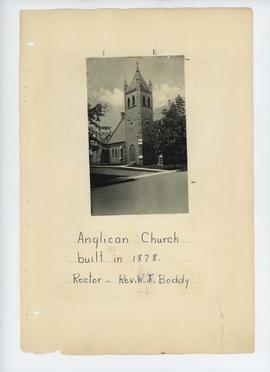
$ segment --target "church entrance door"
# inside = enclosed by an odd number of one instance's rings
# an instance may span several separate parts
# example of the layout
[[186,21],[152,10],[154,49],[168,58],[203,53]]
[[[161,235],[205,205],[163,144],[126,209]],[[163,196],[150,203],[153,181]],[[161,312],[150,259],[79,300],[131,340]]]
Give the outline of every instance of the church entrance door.
[[109,163],[110,161],[110,153],[108,149],[103,149],[101,153],[101,155],[100,162],[103,163]]
[[135,162],[136,159],[135,154],[135,147],[132,143],[132,145],[130,145],[129,150],[129,158],[130,162]]

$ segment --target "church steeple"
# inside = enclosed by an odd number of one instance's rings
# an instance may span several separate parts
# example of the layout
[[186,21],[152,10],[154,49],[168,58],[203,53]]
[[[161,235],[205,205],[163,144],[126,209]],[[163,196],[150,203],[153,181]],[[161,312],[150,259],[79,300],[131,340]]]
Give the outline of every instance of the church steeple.
[[139,63],[137,60],[136,65],[136,69],[135,73],[131,82],[127,88],[125,92],[129,92],[136,89],[141,88],[146,91],[149,92],[150,92],[150,90],[141,73],[139,69]]
[[126,132],[127,138],[126,142],[127,150],[127,162],[131,164],[135,163],[138,164],[142,164],[145,162],[149,163],[153,152],[148,145],[150,140],[149,137],[149,131],[153,122],[153,108],[152,85],[151,81],[147,85],[140,71],[138,60],[136,63],[136,69],[130,84],[128,86],[124,85],[125,107],[125,112]]

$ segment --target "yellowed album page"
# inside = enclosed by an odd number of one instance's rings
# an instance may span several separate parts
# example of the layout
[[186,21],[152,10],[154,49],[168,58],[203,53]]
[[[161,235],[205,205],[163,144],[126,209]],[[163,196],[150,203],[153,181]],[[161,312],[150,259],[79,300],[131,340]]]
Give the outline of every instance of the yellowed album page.
[[21,346],[24,352],[45,353],[59,351],[65,354],[132,354],[245,353],[254,351],[253,257],[252,42],[252,12],[248,9],[212,9],[63,10],[21,11],[20,100],[21,163]]

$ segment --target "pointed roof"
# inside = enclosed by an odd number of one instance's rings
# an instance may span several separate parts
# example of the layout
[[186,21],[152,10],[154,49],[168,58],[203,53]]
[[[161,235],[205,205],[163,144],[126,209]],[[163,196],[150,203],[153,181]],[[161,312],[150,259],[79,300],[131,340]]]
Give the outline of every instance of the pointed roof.
[[126,132],[125,119],[123,116],[120,121],[111,135],[112,136],[108,139],[107,144],[112,144],[126,141]]
[[128,87],[126,91],[130,91],[136,89],[137,87],[137,81],[141,82],[140,83],[140,86],[145,90],[149,91],[149,88],[142,75],[139,69],[138,63],[137,61],[137,66],[136,71],[131,82]]

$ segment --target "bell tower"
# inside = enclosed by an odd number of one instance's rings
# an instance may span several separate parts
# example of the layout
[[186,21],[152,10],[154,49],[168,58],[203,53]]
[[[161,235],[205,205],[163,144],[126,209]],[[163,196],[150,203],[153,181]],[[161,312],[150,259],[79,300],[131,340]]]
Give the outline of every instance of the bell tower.
[[136,71],[130,84],[125,81],[124,86],[125,108],[126,132],[127,144],[127,160],[128,164],[149,164],[150,159],[149,156],[152,152],[149,142],[151,139],[150,135],[153,122],[153,109],[152,86],[151,79],[147,85],[140,71],[138,63],[137,61]]

